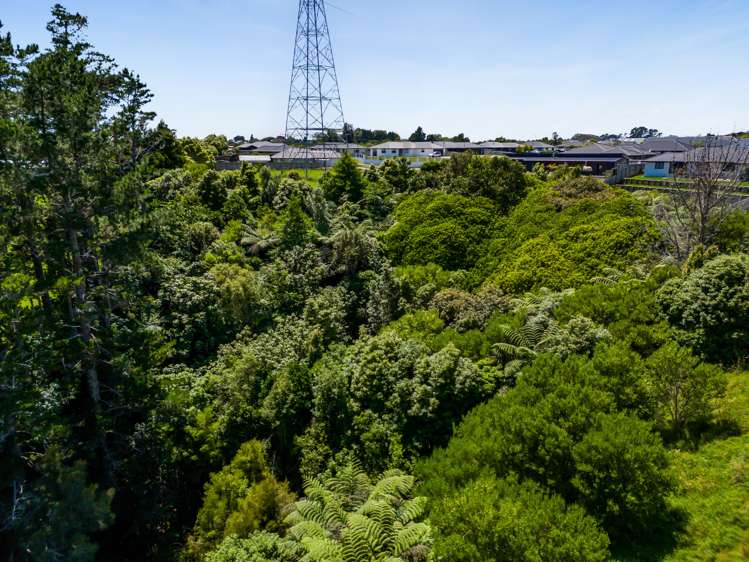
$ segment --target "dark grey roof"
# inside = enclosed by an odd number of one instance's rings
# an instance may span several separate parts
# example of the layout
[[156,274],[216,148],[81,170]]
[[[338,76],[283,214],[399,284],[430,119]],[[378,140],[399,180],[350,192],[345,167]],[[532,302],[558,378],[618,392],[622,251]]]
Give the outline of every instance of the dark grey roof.
[[691,150],[693,147],[686,143],[681,141],[676,138],[649,138],[639,145],[643,150],[650,152],[685,152]]
[[625,159],[623,156],[615,155],[600,157],[568,156],[568,152],[562,152],[555,156],[523,155],[509,155],[510,159],[526,162],[561,163],[575,163],[579,164],[592,163],[615,163]]
[[749,148],[736,143],[731,146],[717,146],[701,147],[685,152],[671,152],[663,153],[647,159],[646,162],[667,162],[671,163],[702,162],[742,164],[749,165]]
[[532,147],[534,149],[551,149],[555,148],[551,145],[541,141],[530,141],[525,143],[523,144],[525,144]]
[[581,147],[569,149],[563,153],[567,156],[593,156],[600,157],[609,156],[613,157],[618,155],[631,158],[636,157],[645,157],[650,154],[638,145],[633,143],[625,143],[614,145],[599,143],[595,143]]

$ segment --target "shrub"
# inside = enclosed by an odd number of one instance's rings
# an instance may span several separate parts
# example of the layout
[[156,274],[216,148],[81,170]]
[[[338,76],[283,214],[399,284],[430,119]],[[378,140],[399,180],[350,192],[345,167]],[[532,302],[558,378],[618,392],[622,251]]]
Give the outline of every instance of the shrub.
[[657,293],[658,302],[672,324],[685,331],[684,338],[711,361],[731,363],[745,359],[749,353],[749,255],[740,254],[731,256],[721,256],[708,262],[701,268],[682,278],[669,280]]
[[489,236],[497,210],[491,201],[482,197],[466,197],[425,190],[409,196],[399,204],[394,213],[395,223],[385,234],[384,240],[388,253],[396,263],[406,265],[423,265],[434,263],[448,270],[465,269],[470,267],[481,254],[481,249]]
[[566,504],[560,496],[547,494],[537,484],[527,481],[521,484],[508,480],[484,477],[460,489],[456,494],[441,499],[432,506],[429,519],[435,530],[435,551],[440,560],[469,562],[559,560],[602,561],[608,559],[608,538],[591,517],[579,506]]

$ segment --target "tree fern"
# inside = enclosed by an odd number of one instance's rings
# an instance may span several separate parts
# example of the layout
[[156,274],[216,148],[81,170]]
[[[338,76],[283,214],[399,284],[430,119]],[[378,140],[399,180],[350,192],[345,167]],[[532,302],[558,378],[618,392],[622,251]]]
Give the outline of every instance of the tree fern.
[[290,524],[289,537],[301,543],[308,550],[303,562],[382,562],[405,561],[414,562],[431,560],[431,530],[427,523],[417,521],[423,514],[427,499],[422,497],[411,498],[415,478],[397,471],[388,471],[374,485],[358,465],[352,463],[338,470],[335,475],[324,480],[310,479],[305,486],[306,499],[297,502],[286,520]]

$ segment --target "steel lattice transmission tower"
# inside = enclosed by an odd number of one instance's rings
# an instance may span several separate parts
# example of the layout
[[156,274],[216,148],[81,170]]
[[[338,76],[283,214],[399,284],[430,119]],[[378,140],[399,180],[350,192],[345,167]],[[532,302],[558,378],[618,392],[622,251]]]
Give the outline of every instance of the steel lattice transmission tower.
[[309,146],[329,131],[335,131],[339,136],[343,133],[344,118],[329,31],[324,0],[300,0],[298,14],[285,133],[287,143],[299,143],[304,145],[302,158],[310,158]]

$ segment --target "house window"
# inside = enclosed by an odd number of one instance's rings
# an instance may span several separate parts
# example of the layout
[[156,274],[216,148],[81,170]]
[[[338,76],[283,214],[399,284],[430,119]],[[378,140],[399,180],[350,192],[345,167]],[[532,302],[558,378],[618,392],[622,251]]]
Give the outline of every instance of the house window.
[[659,170],[663,170],[665,166],[665,163],[663,162],[656,162],[655,165],[655,169]]

